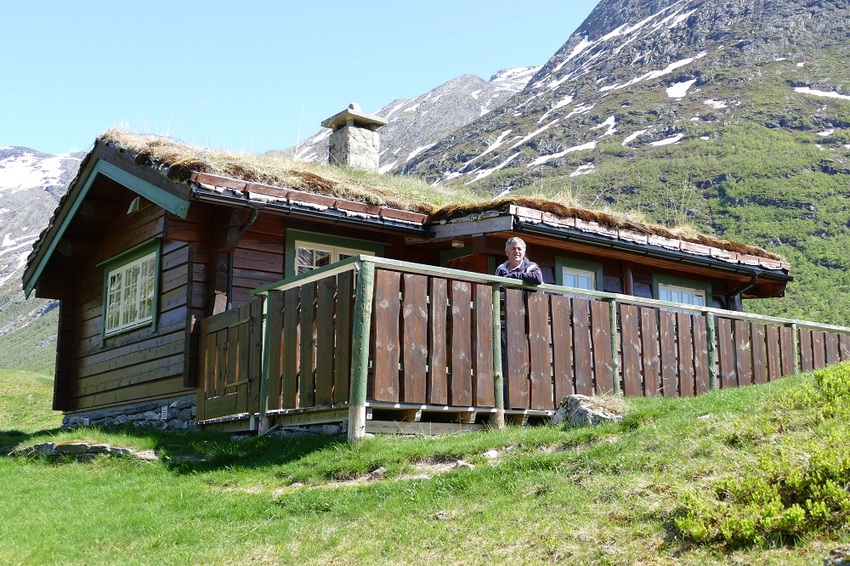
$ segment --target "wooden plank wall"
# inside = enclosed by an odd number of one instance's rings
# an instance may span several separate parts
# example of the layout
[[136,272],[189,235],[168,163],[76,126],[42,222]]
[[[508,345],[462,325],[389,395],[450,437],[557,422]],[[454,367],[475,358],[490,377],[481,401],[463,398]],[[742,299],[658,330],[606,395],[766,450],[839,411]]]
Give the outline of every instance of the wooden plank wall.
[[[478,284],[422,275],[406,274],[380,269],[376,272],[374,311],[373,364],[371,399],[384,402],[487,407],[495,407],[492,337],[492,288],[486,284]],[[505,408],[550,410],[558,405],[563,397],[574,392],[589,394],[610,393],[614,390],[609,311],[606,303],[513,289],[505,289],[503,350],[504,372],[507,377]]]
[[77,325],[76,341],[70,346],[72,362],[69,367],[64,406],[66,410],[78,410],[195,393],[193,389],[186,387],[184,381],[186,342],[186,317],[191,264],[189,244],[165,240],[162,247],[162,266],[159,313],[157,333],[151,334],[148,326],[107,338],[101,346],[104,273],[102,267],[90,266],[81,272],[77,284],[78,297],[73,316]]
[[200,420],[259,411],[260,403],[259,389],[262,372],[262,299],[258,298],[239,307],[205,319],[201,323],[201,353],[199,366],[201,379],[198,389],[196,418]]
[[[610,312],[607,302],[514,289],[504,289],[503,352],[506,379],[505,408],[513,409],[553,410],[569,393],[595,395],[615,392],[615,378],[624,395],[686,397],[704,393],[710,389],[710,364],[707,323],[704,315],[619,303],[617,333],[619,375],[614,375]],[[374,367],[370,377],[369,397],[377,401],[494,407],[490,311],[491,286],[378,269],[376,275],[372,353]],[[718,385],[722,388],[769,382],[795,372],[793,329],[786,326],[722,317],[716,319]],[[830,363],[850,358],[850,337],[818,331],[799,330],[802,370],[821,368]]]
[[354,282],[352,272],[347,272],[283,291],[269,292],[267,312],[270,326],[269,357],[269,410],[335,406],[348,401],[349,395]]

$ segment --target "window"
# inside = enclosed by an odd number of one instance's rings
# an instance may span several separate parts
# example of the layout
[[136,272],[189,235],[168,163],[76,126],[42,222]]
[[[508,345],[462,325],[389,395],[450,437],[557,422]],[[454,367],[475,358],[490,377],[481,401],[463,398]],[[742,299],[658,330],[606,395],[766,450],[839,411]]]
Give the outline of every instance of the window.
[[595,272],[563,267],[561,272],[562,280],[562,285],[581,289],[596,290],[596,276]]
[[296,251],[295,276],[345,259],[356,255],[363,254],[371,255],[371,251],[317,245],[309,242],[295,241],[295,247]]
[[688,305],[699,306],[707,306],[711,298],[711,288],[710,284],[703,282],[655,274],[653,277],[653,296],[660,300]]
[[564,286],[589,290],[599,290],[601,287],[602,275],[602,268],[601,264],[585,261],[555,256],[556,272],[556,283]]
[[698,306],[706,306],[705,292],[701,290],[690,288],[671,285],[659,284],[659,299],[666,301]]
[[285,276],[290,277],[302,274],[360,254],[377,256],[383,254],[383,244],[362,240],[328,235],[292,229],[287,229],[286,234],[286,255]]
[[157,306],[158,270],[158,246],[149,244],[133,250],[106,263],[105,268],[106,273],[104,311],[104,336],[110,336],[134,328],[148,324],[154,325]]

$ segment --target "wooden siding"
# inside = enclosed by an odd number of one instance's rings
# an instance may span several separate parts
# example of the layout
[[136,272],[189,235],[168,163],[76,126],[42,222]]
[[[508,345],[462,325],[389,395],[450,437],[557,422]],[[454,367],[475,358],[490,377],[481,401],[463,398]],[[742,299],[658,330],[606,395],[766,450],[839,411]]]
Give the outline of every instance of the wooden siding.
[[[666,303],[615,296],[573,296],[574,291],[548,286],[538,289],[505,287],[503,304],[493,305],[493,294],[499,284],[479,276],[435,268],[378,260],[375,272],[368,347],[367,402],[382,407],[437,409],[441,407],[490,411],[496,408],[493,326],[494,308],[503,311],[504,409],[515,411],[554,411],[565,396],[574,393],[593,395],[621,392],[629,396],[689,397],[707,392],[714,387],[735,387],[768,382],[794,373],[850,359],[850,332],[803,326],[767,317],[696,309],[689,312]],[[351,385],[353,309],[356,271],[339,268],[269,292],[267,301],[268,365],[268,410],[271,415],[308,410],[337,410],[348,403]],[[217,392],[220,372],[208,369],[206,387]],[[214,354],[207,347],[205,356],[225,356],[221,339],[206,341],[219,346]],[[237,360],[224,360],[214,367],[237,367]],[[248,379],[260,379],[261,372],[253,371]],[[238,407],[260,407],[260,398],[253,404]]]
[[[63,308],[70,307],[73,313],[66,318],[76,327],[67,347],[69,353],[60,355],[65,370],[62,391],[57,390],[57,404],[69,411],[88,409],[188,394],[194,391],[184,385],[187,344],[187,308],[192,271],[190,244],[165,240],[162,244],[158,323],[154,333],[149,325],[102,339],[104,270],[96,265],[89,265],[78,272],[76,304],[64,303]],[[149,215],[146,223],[131,223],[137,228],[126,233],[117,230],[97,256],[108,256],[141,243],[135,238],[147,238],[163,224],[161,215]]]

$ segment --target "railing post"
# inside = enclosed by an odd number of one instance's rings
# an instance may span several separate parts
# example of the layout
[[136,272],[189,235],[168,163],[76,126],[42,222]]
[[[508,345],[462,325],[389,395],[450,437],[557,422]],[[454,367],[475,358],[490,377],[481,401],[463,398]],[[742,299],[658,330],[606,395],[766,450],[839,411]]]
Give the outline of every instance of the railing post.
[[374,293],[375,264],[368,261],[360,262],[360,271],[356,283],[352,345],[351,383],[349,400],[348,437],[349,441],[359,441],[365,437],[366,421],[366,401],[372,309]]
[[709,380],[709,386],[710,390],[714,390],[718,389],[719,378],[718,378],[717,339],[715,321],[714,315],[710,312],[704,312],[704,316],[706,321],[706,336],[707,348]]
[[504,382],[502,354],[501,325],[501,315],[500,284],[492,284],[492,339],[493,361],[494,387],[495,401],[496,411],[493,415],[490,421],[491,426],[501,430],[505,427],[504,398]]
[[263,300],[262,317],[262,330],[263,334],[262,351],[262,365],[259,388],[259,411],[257,427],[258,436],[265,435],[269,427],[269,423],[266,415],[268,408],[268,400],[270,369],[270,329],[268,309],[269,300]]
[[610,337],[612,361],[612,366],[614,394],[619,396],[622,392],[620,381],[620,367],[618,351],[619,342],[617,310],[617,304],[614,298],[606,299],[609,309],[610,333]]

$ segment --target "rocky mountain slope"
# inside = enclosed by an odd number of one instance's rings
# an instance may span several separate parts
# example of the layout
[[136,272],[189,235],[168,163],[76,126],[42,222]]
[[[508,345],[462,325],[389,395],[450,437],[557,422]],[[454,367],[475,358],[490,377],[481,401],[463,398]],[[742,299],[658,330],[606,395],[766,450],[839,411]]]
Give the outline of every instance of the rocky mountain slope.
[[[388,124],[380,129],[381,143],[380,168],[381,172],[400,167],[453,131],[469,123],[505,103],[509,98],[522,89],[541,67],[537,66],[502,70],[493,75],[488,82],[474,75],[463,75],[447,82],[417,97],[396,100],[373,113],[387,120]],[[327,161],[328,141],[331,129],[324,129],[302,143],[285,151],[304,161]]]
[[806,319],[850,325],[850,263],[845,252],[850,242],[850,3],[842,0],[601,0],[590,16],[512,101],[467,125],[391,171],[422,176],[438,184],[464,183],[490,194],[533,192],[572,200],[587,206],[637,211],[647,219],[668,224],[687,223],[704,232],[769,248],[790,259],[795,280],[789,287],[788,299],[749,305],[755,310]]
[[50,155],[19,147],[0,148],[0,367],[52,371],[55,345],[56,323],[55,302],[32,298],[26,302],[20,284],[26,259],[32,249],[32,244],[47,225],[48,220],[65,189],[65,185],[76,171],[82,155]]

